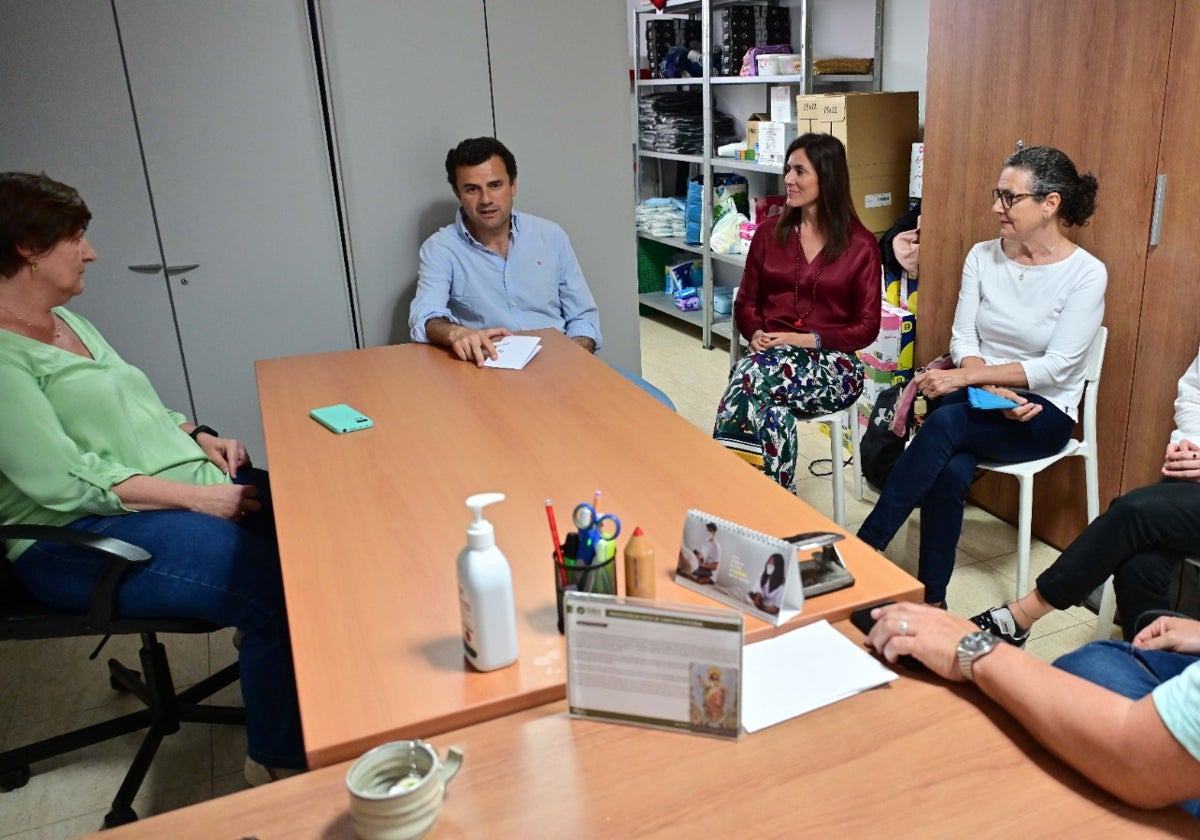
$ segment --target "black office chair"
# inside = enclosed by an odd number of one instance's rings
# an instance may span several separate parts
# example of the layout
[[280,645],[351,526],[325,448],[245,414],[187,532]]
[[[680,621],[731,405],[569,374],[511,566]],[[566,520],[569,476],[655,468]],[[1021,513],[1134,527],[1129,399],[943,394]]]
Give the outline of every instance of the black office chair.
[[148,707],[120,717],[0,753],[0,790],[11,791],[25,785],[30,777],[30,764],[142,729],[149,729],[103,822],[106,828],[138,820],[132,804],[163,737],[178,731],[182,722],[245,724],[244,708],[198,705],[205,699],[239,679],[237,662],[176,694],[164,645],[157,640],[156,633],[208,633],[220,628],[204,620],[177,618],[123,618],[114,616],[117,583],[130,567],[150,561],[151,554],[126,542],[66,528],[23,525],[1,525],[0,539],[32,539],[84,546],[108,557],[93,591],[88,611],[82,614],[54,610],[36,600],[21,586],[10,563],[0,555],[0,640],[41,639],[95,635],[104,637],[90,657],[95,659],[110,635],[140,634],[142,641],[140,653],[142,673],[127,668],[114,659],[109,660],[110,683],[115,690],[136,695]]

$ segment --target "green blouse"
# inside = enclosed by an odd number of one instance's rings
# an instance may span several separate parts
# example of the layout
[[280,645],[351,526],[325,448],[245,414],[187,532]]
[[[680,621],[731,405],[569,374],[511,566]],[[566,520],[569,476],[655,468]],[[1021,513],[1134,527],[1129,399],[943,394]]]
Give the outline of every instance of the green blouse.
[[[54,310],[75,332],[94,357],[90,359],[0,328],[0,523],[63,525],[87,515],[111,515],[131,513],[110,488],[134,475],[143,474],[192,484],[211,485],[230,481],[180,427],[186,417],[165,407],[142,371],[124,362],[89,321],[64,309]],[[9,557],[14,560],[32,542],[10,541]]]

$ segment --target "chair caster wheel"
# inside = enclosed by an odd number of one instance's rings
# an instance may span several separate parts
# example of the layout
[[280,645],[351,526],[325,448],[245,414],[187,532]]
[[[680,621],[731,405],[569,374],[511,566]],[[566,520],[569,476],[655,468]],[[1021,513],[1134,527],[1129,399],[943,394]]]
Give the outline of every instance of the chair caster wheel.
[[104,819],[104,828],[110,828],[126,824],[137,821],[138,817],[135,811],[129,806],[114,806],[106,815]]
[[0,772],[0,788],[7,792],[23,787],[27,784],[31,776],[30,766],[26,765],[24,766]]

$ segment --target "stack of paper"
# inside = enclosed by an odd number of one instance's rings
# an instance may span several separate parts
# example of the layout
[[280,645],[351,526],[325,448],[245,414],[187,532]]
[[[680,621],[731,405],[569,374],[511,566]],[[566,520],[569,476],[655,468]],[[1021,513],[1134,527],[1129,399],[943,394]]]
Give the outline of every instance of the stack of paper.
[[527,336],[514,335],[504,337],[492,343],[498,354],[498,358],[485,360],[485,367],[508,369],[522,369],[540,350],[540,338],[536,336]]
[[828,622],[822,621],[745,647],[743,654],[743,694],[742,723],[744,730],[751,733],[896,679],[897,675],[864,650],[831,627]]

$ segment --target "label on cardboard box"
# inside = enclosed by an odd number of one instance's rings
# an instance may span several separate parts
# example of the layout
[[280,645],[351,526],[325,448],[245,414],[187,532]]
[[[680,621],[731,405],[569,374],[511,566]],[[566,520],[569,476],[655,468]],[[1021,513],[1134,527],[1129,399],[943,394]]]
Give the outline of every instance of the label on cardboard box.
[[770,88],[770,114],[772,122],[786,122],[791,123],[796,121],[796,114],[794,110],[794,100],[791,86],[774,86]]
[[758,141],[756,153],[757,162],[764,165],[782,165],[785,161],[787,146],[797,137],[797,127],[795,123],[781,122],[759,122],[758,127]]
[[871,208],[888,207],[892,205],[892,195],[890,192],[869,194],[864,196],[864,204],[866,208]]
[[846,118],[846,99],[844,95],[812,94],[803,94],[796,97],[797,118],[831,123],[836,122],[844,122]]

